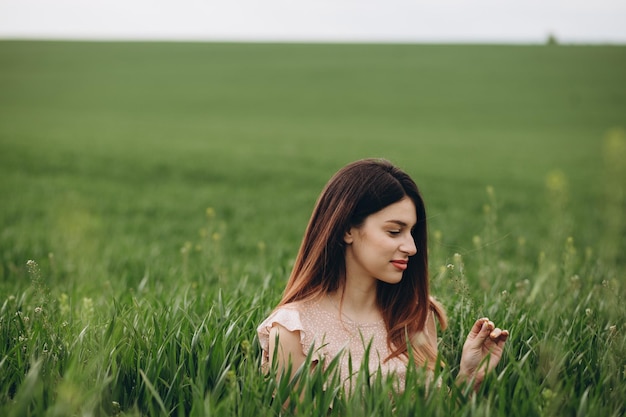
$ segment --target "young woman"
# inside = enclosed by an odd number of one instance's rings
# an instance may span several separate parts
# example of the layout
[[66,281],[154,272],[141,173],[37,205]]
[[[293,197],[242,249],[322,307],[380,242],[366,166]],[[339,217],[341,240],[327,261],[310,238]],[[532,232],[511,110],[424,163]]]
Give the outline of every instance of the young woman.
[[[426,215],[423,200],[414,181],[405,173],[385,160],[367,159],[349,164],[334,175],[323,190],[315,206],[282,299],[277,307],[257,329],[263,352],[263,365],[268,366],[276,359],[279,370],[291,368],[294,373],[303,363],[310,348],[315,362],[325,359],[325,363],[339,355],[341,378],[350,382],[349,369],[358,370],[365,359],[372,374],[380,370],[386,374],[395,373],[403,387],[409,356],[429,369],[434,369],[437,353],[436,318],[443,330],[447,326],[444,310],[429,294]],[[458,379],[478,384],[499,361],[509,332],[495,327],[489,319],[481,318],[475,322],[464,344]]]

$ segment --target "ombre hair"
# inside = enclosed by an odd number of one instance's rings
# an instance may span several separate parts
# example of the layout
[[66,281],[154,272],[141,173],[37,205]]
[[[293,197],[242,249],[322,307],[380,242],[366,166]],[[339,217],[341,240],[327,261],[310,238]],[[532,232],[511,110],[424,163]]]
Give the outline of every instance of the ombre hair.
[[[329,180],[318,199],[307,227],[289,279],[279,306],[298,301],[310,300],[336,291],[345,285],[345,262],[346,244],[343,236],[352,227],[360,227],[367,217],[406,197],[412,200],[416,208],[417,223],[411,232],[418,252],[411,258],[400,282],[396,284],[377,281],[377,304],[382,314],[388,333],[388,343],[391,353],[385,360],[400,356],[413,356],[417,363],[422,362],[433,368],[437,354],[436,350],[426,342],[416,346],[411,343],[413,336],[424,330],[430,310],[436,315],[442,328],[446,328],[446,318],[443,309],[429,294],[429,288],[426,215],[424,203],[416,184],[407,174],[387,161],[380,159],[365,159],[351,163],[340,170]],[[409,353],[408,345],[412,347],[413,353]]]

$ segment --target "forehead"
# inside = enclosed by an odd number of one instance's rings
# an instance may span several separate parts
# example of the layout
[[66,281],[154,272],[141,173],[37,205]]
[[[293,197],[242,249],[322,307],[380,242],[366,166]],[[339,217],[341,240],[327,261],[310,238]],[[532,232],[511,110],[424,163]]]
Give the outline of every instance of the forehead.
[[406,197],[401,200],[388,206],[369,216],[373,220],[384,222],[393,221],[401,222],[411,227],[415,225],[417,221],[415,205],[411,199]]

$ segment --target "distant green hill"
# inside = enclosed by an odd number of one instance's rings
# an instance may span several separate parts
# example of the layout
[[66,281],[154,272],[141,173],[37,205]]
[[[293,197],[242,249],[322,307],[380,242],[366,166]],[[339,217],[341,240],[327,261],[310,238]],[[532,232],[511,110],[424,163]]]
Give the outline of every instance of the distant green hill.
[[181,240],[194,229],[192,217],[210,205],[236,219],[237,245],[256,247],[256,240],[277,240],[293,251],[316,195],[327,178],[344,163],[365,156],[387,157],[414,174],[428,201],[434,228],[443,229],[454,245],[462,245],[482,226],[482,220],[467,214],[482,209],[485,185],[493,185],[506,214],[501,216],[505,234],[540,233],[547,220],[524,213],[542,213],[545,175],[557,169],[563,172],[570,184],[570,198],[581,238],[592,243],[601,216],[590,208],[603,200],[602,140],[608,129],[626,126],[626,47],[574,46],[365,45],[34,42],[6,41],[0,43],[0,192],[9,197],[0,210],[7,231],[0,245],[19,248],[21,239],[35,239],[40,252],[47,253],[46,235],[59,210],[75,198],[99,216],[111,234],[133,238]]

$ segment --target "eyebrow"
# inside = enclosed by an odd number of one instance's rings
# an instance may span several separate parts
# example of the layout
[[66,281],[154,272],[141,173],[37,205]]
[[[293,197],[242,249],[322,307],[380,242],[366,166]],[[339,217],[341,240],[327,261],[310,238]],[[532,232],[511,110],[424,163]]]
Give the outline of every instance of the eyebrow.
[[[408,227],[408,224],[403,221],[399,220],[387,220],[386,223],[393,223],[398,225],[399,226],[404,227]],[[413,227],[415,226],[414,224]]]

